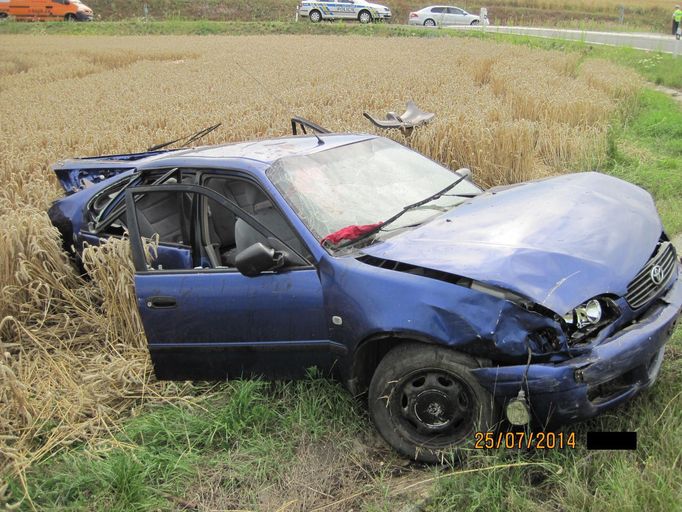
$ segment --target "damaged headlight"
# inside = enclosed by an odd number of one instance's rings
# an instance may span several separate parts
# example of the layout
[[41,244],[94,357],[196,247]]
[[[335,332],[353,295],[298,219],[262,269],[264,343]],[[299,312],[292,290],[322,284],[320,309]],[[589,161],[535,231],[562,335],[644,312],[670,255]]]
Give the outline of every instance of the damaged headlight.
[[600,302],[596,299],[592,299],[587,302],[579,306],[563,316],[563,320],[570,325],[575,324],[579,330],[590,325],[595,325],[599,323],[602,318],[603,310]]
[[619,314],[618,308],[613,300],[607,297],[599,297],[591,299],[570,311],[561,317],[563,322],[572,341],[579,341],[594,333],[602,327],[614,320]]

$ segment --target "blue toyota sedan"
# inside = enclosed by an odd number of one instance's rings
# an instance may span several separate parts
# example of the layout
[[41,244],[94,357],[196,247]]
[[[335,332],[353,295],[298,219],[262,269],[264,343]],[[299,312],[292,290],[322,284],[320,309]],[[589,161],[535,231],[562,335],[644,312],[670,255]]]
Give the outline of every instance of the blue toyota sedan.
[[48,214],[77,259],[85,244],[98,244],[110,237],[129,237],[134,261],[137,302],[158,379],[301,378],[312,367],[344,383],[353,394],[366,396],[370,415],[382,437],[404,456],[434,462],[445,453],[459,453],[473,442],[475,433],[528,424],[544,428],[589,418],[628,400],[654,383],[682,305],[680,261],[662,226],[650,194],[636,186],[599,173],[586,172],[485,190],[474,184],[467,170],[452,171],[389,139],[363,134],[318,134],[195,148],[66,160],[53,167],[67,194],[54,203]]

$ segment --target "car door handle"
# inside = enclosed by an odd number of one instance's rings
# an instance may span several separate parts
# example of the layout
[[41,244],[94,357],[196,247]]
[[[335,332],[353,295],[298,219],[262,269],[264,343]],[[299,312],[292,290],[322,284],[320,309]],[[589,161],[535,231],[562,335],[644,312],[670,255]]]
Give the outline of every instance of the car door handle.
[[149,297],[146,303],[147,307],[152,308],[174,308],[177,306],[177,302],[174,297],[162,296],[157,296],[153,297]]

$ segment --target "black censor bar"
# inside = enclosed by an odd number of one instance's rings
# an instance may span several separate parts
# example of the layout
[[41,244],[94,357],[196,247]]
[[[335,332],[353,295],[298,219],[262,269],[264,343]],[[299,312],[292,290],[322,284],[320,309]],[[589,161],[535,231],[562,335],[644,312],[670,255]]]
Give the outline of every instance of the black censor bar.
[[637,432],[595,432],[589,431],[587,434],[586,446],[588,450],[636,450],[637,446]]

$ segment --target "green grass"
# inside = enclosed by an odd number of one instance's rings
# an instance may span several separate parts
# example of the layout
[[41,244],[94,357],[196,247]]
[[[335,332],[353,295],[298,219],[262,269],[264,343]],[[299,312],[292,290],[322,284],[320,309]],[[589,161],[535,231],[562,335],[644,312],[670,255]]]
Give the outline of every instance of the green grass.
[[326,22],[315,24],[304,21],[299,22],[285,21],[220,21],[171,19],[145,22],[142,18],[119,21],[82,23],[46,22],[39,23],[13,22],[0,23],[0,34],[44,34],[77,35],[209,35],[295,34],[340,35],[348,34],[374,36],[378,35],[402,37],[408,36],[427,37],[441,37],[445,31],[379,23],[364,25],[352,22]]
[[[150,406],[140,415],[125,422],[115,441],[102,448],[94,449],[81,446],[31,468],[30,495],[37,510],[109,510],[122,511],[160,509],[167,510],[195,500],[196,491],[206,485],[207,477],[213,477],[221,493],[237,502],[240,508],[258,506],[258,492],[268,485],[275,485],[299,464],[314,463],[313,459],[296,460],[307,445],[333,445],[328,449],[341,459],[354,451],[352,446],[367,428],[367,421],[351,397],[339,386],[325,379],[313,378],[305,381],[273,385],[259,381],[237,381],[222,385],[207,395],[188,402]],[[18,482],[13,482],[14,492],[19,495]],[[337,468],[344,468],[340,459]]]
[[623,179],[638,184],[652,193],[656,200],[665,227],[670,234],[679,234],[682,230],[682,116],[679,103],[663,94],[648,89],[641,93],[639,112],[625,127],[617,129],[613,136],[617,141],[611,152],[611,161],[608,172]]
[[0,35],[7,34],[110,35],[121,36],[144,35],[237,35],[282,34],[343,35],[395,37],[467,37],[527,46],[533,48],[580,53],[586,57],[606,59],[637,71],[650,81],[657,84],[682,89],[682,66],[679,58],[659,52],[649,52],[623,47],[593,45],[579,41],[568,41],[510,34],[482,33],[478,31],[440,30],[385,24],[362,25],[342,22],[314,24],[303,22],[262,21],[258,22],[232,22],[197,20],[189,21],[175,19],[147,22],[138,19],[115,22],[75,23],[52,22],[40,23],[24,23],[10,22],[0,23]]

